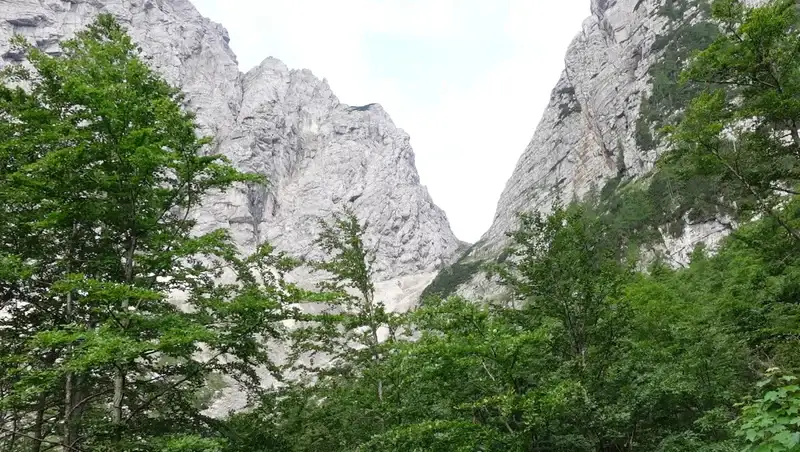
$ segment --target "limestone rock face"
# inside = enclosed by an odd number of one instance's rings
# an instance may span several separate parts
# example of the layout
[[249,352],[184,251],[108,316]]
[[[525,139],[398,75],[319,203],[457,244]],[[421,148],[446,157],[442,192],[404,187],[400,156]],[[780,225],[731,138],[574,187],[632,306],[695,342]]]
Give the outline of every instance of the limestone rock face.
[[655,152],[643,152],[637,147],[634,133],[642,97],[650,90],[648,69],[657,56],[649,52],[669,20],[657,13],[664,0],[591,0],[592,15],[584,21],[582,30],[569,46],[565,60],[565,68],[551,95],[551,99],[531,142],[521,157],[499,201],[493,225],[482,238],[482,253],[496,253],[505,242],[505,233],[516,226],[515,214],[520,211],[547,210],[557,196],[566,201],[585,195],[592,187],[601,186],[604,181],[616,175],[621,154],[629,174],[640,174],[650,169],[657,156]]
[[112,13],[124,24],[152,67],[187,94],[186,107],[197,113],[201,133],[214,136],[215,151],[228,155],[238,168],[266,175],[271,183],[266,187],[243,187],[209,197],[197,215],[199,233],[222,227],[229,228],[243,252],[251,251],[264,240],[298,257],[313,257],[311,242],[316,233],[318,219],[347,206],[368,224],[366,241],[377,250],[376,268],[379,281],[387,281],[389,302],[405,306],[421,291],[419,279],[431,280],[435,272],[453,256],[459,243],[450,229],[444,212],[433,203],[425,187],[420,184],[408,135],[394,125],[387,113],[377,104],[354,108],[340,103],[326,82],[317,78],[308,70],[291,70],[278,60],[269,58],[246,74],[240,72],[225,28],[201,16],[189,0],[0,0],[0,65],[20,59],[7,46],[12,34],[22,34],[46,52],[58,54],[58,42],[86,26],[98,13]]
[[[507,233],[516,229],[518,212],[548,212],[555,200],[566,202],[586,196],[590,191],[602,189],[608,181],[621,175],[630,180],[648,173],[665,147],[654,132],[681,108],[678,102],[665,101],[664,92],[674,89],[669,81],[693,48],[703,47],[714,27],[707,22],[711,0],[591,0],[591,13],[567,50],[564,69],[530,143],[523,153],[499,200],[493,224],[477,243],[458,258],[457,263],[440,273],[459,283],[442,283],[443,278],[437,278],[429,288],[454,292],[472,299],[501,297],[504,291],[497,283],[474,270],[478,263],[497,259],[508,242]],[[676,264],[686,263],[694,246],[701,241],[713,247],[730,229],[732,225],[720,219],[694,224],[687,221],[681,237],[664,236],[663,243],[655,246]],[[747,0],[747,4],[756,5],[764,0]]]
[[340,104],[325,81],[318,80],[307,70],[291,71],[280,61],[270,58],[242,77],[243,99],[235,126],[220,143],[221,149],[242,169],[266,175],[271,182],[269,187],[252,188],[239,193],[239,200],[230,207],[204,209],[201,225],[214,226],[227,221],[239,244],[248,249],[264,239],[303,258],[314,254],[310,241],[316,234],[319,217],[348,205],[368,227],[368,242],[379,251],[375,270],[384,279],[434,270],[442,266],[453,253],[457,244],[444,215],[420,184],[408,135],[394,125],[386,112],[377,104],[355,107]]
[[[408,134],[395,126],[387,113],[377,104],[352,108],[339,102],[326,82],[317,78],[308,70],[291,70],[278,60],[270,58],[244,75],[240,71],[225,28],[201,16],[188,0],[0,0],[0,66],[21,60],[7,45],[13,34],[22,34],[47,53],[58,54],[58,43],[88,25],[98,13],[112,13],[126,27],[151,66],[186,93],[186,108],[196,112],[201,134],[214,136],[213,151],[227,155],[238,168],[268,176],[269,186],[240,187],[206,197],[202,208],[195,212],[198,233],[226,227],[243,253],[251,252],[264,240],[296,257],[317,257],[311,243],[318,232],[318,220],[347,206],[366,224],[366,244],[376,250],[376,295],[392,310],[404,311],[413,306],[438,269],[450,261],[460,244],[453,234],[443,211],[434,204],[425,188],[420,183]],[[218,397],[207,413],[217,417],[246,406],[245,394],[232,385]],[[309,286],[316,278],[302,269],[289,276],[302,285]],[[282,344],[268,345],[277,360],[284,351]],[[272,381],[266,370],[262,372],[266,385]]]
[[[548,211],[556,199],[566,202],[583,197],[593,189],[600,189],[623,170],[626,177],[635,178],[648,172],[664,149],[663,145],[643,146],[640,141],[643,113],[643,102],[653,91],[652,69],[670,58],[664,54],[666,46],[681,47],[674,43],[691,27],[704,21],[711,0],[591,0],[591,13],[569,47],[565,57],[565,68],[551,95],[550,101],[530,143],[523,153],[499,200],[493,224],[477,244],[461,257],[461,262],[482,261],[498,258],[508,241],[507,233],[517,228],[517,212]],[[715,222],[686,226],[685,234],[678,239],[666,237],[662,248],[675,260],[683,262],[697,241],[716,242],[724,233],[728,226]],[[467,282],[459,285],[456,292],[469,297],[492,297],[500,292],[500,287],[475,273]],[[652,124],[643,124],[652,134],[655,128]],[[669,115],[675,110],[658,113]]]

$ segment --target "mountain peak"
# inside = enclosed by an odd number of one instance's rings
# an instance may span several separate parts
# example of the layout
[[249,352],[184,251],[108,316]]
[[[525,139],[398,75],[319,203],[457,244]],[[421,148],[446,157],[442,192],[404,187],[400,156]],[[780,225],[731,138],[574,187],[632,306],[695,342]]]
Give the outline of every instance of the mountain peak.
[[369,221],[366,240],[377,249],[376,267],[381,281],[434,271],[449,260],[459,245],[443,213],[432,201],[426,189],[420,184],[408,136],[396,126],[378,104],[354,108],[341,104],[328,85],[307,69],[293,70],[277,58],[270,57],[244,75],[240,72],[226,28],[202,16],[188,0],[13,0],[0,7],[0,55],[6,54],[12,34],[21,34],[46,51],[56,52],[59,42],[89,24],[98,13],[112,13],[124,24],[152,67],[185,92],[187,107],[196,112],[201,133],[214,136],[216,150],[228,156],[240,168],[268,176],[269,188],[240,187],[208,200],[204,209],[196,213],[199,229],[229,228],[243,252],[251,251],[261,242],[270,241],[284,251],[301,256],[313,254],[312,241],[320,218],[348,206],[364,221]]

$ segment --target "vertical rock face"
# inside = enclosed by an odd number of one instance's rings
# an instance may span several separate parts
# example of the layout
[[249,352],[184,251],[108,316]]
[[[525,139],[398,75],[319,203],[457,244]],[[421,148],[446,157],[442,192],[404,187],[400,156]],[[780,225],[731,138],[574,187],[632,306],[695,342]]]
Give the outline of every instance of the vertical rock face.
[[504,234],[515,226],[515,214],[521,211],[546,210],[557,197],[566,201],[582,195],[617,174],[619,164],[623,161],[629,172],[639,174],[650,169],[656,157],[656,151],[639,149],[634,136],[642,98],[650,91],[648,70],[658,56],[651,53],[654,43],[668,25],[669,19],[658,13],[665,0],[591,0],[592,16],[585,20],[582,30],[570,45],[565,58],[565,68],[551,96],[549,104],[531,142],[520,159],[500,199],[493,224],[482,240],[485,252],[497,252],[504,242]]
[[244,75],[240,72],[225,29],[200,15],[189,0],[0,0],[0,57],[4,65],[20,59],[7,45],[12,34],[22,34],[48,53],[58,54],[58,42],[86,26],[98,13],[112,13],[125,25],[150,65],[187,94],[187,108],[196,112],[201,133],[215,136],[215,150],[229,156],[238,168],[266,175],[271,183],[268,187],[243,187],[210,197],[197,215],[199,231],[228,227],[244,253],[253,250],[260,242],[269,241],[280,249],[304,258],[313,255],[311,242],[317,231],[318,219],[347,206],[368,224],[366,241],[377,250],[376,271],[391,304],[407,305],[440,267],[449,260],[459,246],[441,209],[436,206],[419,180],[408,135],[394,125],[386,112],[377,104],[354,108],[340,103],[325,81],[318,80],[309,70],[290,70],[280,61],[270,58]]
[[60,40],[70,37],[77,31],[85,27],[99,13],[112,13],[128,27],[134,40],[141,45],[150,65],[161,73],[172,83],[180,86],[187,94],[189,108],[196,112],[204,133],[219,136],[230,130],[237,116],[242,96],[240,76],[236,58],[228,46],[228,35],[225,29],[200,15],[188,0],[0,0],[0,56],[4,62],[14,61],[17,57],[8,51],[8,42],[13,34],[20,34],[27,37],[45,52],[58,53]]
[[377,104],[355,107],[340,104],[325,81],[318,80],[308,70],[292,71],[278,60],[268,59],[242,77],[243,100],[233,130],[220,141],[221,150],[240,168],[267,175],[271,186],[242,191],[229,207],[206,209],[201,223],[214,226],[227,221],[240,245],[248,249],[264,239],[296,255],[307,257],[313,253],[311,241],[316,234],[318,218],[347,205],[368,225],[369,243],[379,251],[375,269],[382,279],[432,271],[443,265],[457,245],[443,212],[434,205],[426,190],[420,184],[408,135],[394,125],[385,111]]
[[[497,258],[507,243],[507,233],[517,227],[516,215],[523,211],[548,211],[556,199],[566,202],[585,196],[590,190],[602,188],[606,182],[624,172],[625,176],[634,178],[649,172],[663,149],[656,130],[682,107],[670,94],[682,61],[695,49],[708,44],[716,29],[706,21],[712,0],[591,0],[591,14],[569,47],[565,59],[565,66],[531,142],[520,158],[498,203],[493,224],[477,244],[460,259],[461,265],[443,271],[457,276],[458,292],[468,296],[490,296],[499,289],[474,271],[476,267],[470,263]],[[678,260],[684,259],[696,242],[717,240],[725,229],[724,225],[713,222],[687,226],[684,236],[678,239],[665,238],[664,249]]]

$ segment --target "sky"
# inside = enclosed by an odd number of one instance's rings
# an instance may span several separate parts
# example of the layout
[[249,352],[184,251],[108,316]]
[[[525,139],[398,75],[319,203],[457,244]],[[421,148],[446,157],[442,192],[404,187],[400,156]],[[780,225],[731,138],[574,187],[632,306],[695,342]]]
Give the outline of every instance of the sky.
[[517,162],[531,138],[564,66],[564,55],[571,40],[580,32],[582,21],[589,16],[590,0],[192,0],[202,14],[226,26],[241,69],[245,72],[270,56],[283,60],[290,68],[308,68],[318,77],[326,79],[341,102],[351,105],[381,104],[398,126],[410,134],[420,178],[438,206],[444,209],[457,238],[474,243],[491,226],[497,202]]

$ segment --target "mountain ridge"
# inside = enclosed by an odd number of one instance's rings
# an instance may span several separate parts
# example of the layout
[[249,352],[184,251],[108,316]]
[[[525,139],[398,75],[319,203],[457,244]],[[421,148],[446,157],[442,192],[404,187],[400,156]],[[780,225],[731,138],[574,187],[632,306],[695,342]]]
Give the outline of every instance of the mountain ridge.
[[[58,54],[58,43],[87,25],[98,13],[111,13],[125,26],[151,66],[186,94],[185,107],[196,113],[200,133],[214,137],[213,149],[227,156],[240,169],[268,176],[269,187],[241,187],[209,197],[196,215],[198,232],[227,227],[243,253],[252,252],[258,244],[268,241],[281,250],[301,258],[316,257],[312,241],[318,230],[318,220],[347,206],[368,224],[366,242],[377,250],[376,271],[379,282],[432,277],[436,270],[449,262],[459,243],[450,229],[445,213],[435,204],[419,179],[408,134],[396,126],[378,103],[354,108],[340,102],[324,79],[318,79],[309,69],[291,69],[275,57],[266,57],[260,65],[242,73],[225,27],[202,16],[189,0],[0,0],[0,54],[3,65],[19,61],[7,45],[13,34],[21,34],[47,53]],[[409,293],[387,303],[406,305],[418,294]],[[299,274],[297,279],[307,279],[309,275]]]

